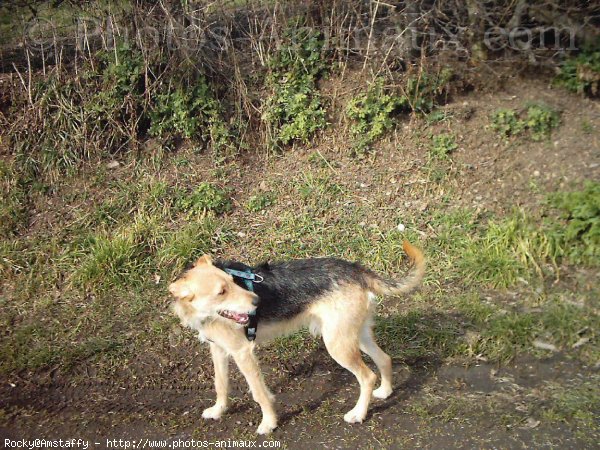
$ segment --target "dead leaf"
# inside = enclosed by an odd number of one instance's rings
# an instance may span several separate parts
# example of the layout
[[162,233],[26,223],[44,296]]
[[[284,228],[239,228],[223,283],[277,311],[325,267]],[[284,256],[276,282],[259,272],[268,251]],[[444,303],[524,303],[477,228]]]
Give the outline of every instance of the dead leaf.
[[542,340],[534,340],[533,342],[533,346],[538,349],[547,350],[555,352],[559,349],[553,344],[541,341]]
[[587,343],[591,340],[590,339],[589,337],[581,337],[577,342],[572,345],[573,350],[574,349],[578,348]]
[[536,428],[541,422],[531,417],[528,417],[523,427],[521,428],[526,428],[531,429]]

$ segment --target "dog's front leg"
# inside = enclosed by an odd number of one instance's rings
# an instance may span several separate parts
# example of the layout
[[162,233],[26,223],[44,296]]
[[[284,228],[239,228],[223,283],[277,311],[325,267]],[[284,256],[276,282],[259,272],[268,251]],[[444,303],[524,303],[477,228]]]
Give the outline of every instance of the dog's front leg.
[[277,426],[277,417],[273,405],[273,396],[269,391],[265,384],[255,356],[251,348],[241,350],[233,354],[234,359],[240,370],[246,379],[250,388],[254,400],[260,405],[262,412],[262,420],[257,430],[257,434],[267,434],[274,430]]
[[225,350],[216,344],[211,342],[210,345],[210,349],[213,361],[215,374],[214,378],[216,393],[216,401],[215,405],[204,410],[201,416],[206,419],[219,419],[228,406],[228,398],[229,386],[228,373],[229,357]]

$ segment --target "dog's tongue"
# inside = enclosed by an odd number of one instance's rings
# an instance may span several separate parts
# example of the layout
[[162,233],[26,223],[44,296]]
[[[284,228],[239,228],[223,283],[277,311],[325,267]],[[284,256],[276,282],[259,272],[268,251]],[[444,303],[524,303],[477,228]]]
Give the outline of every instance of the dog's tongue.
[[244,324],[245,324],[249,321],[249,317],[247,313],[237,313],[232,311],[226,310],[225,310],[218,313],[222,316],[243,325]]
[[233,320],[239,323],[244,323],[248,321],[248,314],[231,313],[231,316]]

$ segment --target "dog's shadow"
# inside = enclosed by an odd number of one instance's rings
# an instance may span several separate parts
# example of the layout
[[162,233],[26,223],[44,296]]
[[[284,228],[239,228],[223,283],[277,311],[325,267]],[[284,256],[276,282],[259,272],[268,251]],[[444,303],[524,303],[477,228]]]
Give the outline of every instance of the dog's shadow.
[[[383,350],[392,357],[395,383],[393,393],[386,399],[371,403],[367,419],[373,415],[383,413],[391,407],[407,400],[419,392],[423,386],[436,373],[446,357],[452,354],[453,349],[462,342],[463,331],[459,325],[464,322],[464,318],[457,314],[445,314],[434,312],[412,312],[376,319],[375,336]],[[280,415],[280,425],[286,424],[307,410],[313,412],[319,409],[329,398],[339,398],[341,391],[353,386],[357,389],[352,395],[358,395],[358,383],[351,373],[337,365],[328,354],[322,343],[300,362],[292,366],[291,370],[287,371],[287,376],[280,377],[273,386],[276,390],[285,392],[292,380],[305,381],[308,386],[314,386],[310,379],[317,374],[328,378],[319,384],[323,390],[312,389],[303,397],[308,397],[308,402],[300,402],[291,409]],[[365,356],[366,363],[375,371],[375,365]],[[313,394],[322,390],[317,396]],[[406,368],[409,373],[406,378]],[[398,384],[400,378],[404,379]]]

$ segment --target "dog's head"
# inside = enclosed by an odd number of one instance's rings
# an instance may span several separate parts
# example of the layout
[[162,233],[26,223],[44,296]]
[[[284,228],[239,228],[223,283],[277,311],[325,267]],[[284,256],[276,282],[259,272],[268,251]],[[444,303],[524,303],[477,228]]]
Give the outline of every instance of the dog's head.
[[194,324],[206,318],[213,317],[233,322],[241,326],[247,325],[249,318],[249,313],[255,311],[259,298],[253,293],[242,288],[235,283],[232,276],[214,266],[209,255],[205,255],[198,259],[192,268],[187,271],[178,279],[169,285],[169,291],[175,298],[173,305],[173,310],[179,317],[184,325],[195,327]]

